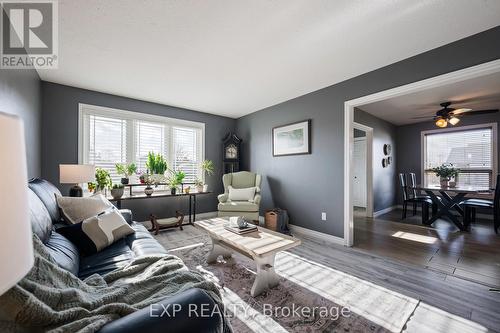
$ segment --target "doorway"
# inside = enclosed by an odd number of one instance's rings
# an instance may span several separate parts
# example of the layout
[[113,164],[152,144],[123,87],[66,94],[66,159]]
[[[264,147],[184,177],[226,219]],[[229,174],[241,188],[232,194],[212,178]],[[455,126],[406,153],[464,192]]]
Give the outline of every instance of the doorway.
[[373,140],[373,128],[358,123],[354,123],[353,128],[354,144],[353,142],[352,195],[352,203],[354,214],[358,216],[371,217],[373,216],[372,170],[373,168],[372,154]]

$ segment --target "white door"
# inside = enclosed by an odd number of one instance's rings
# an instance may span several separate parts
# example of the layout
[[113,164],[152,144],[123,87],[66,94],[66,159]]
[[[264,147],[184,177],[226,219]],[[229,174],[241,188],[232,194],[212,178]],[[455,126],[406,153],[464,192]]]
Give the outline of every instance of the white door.
[[357,207],[367,207],[366,171],[366,138],[355,138],[354,144],[353,159],[353,205]]

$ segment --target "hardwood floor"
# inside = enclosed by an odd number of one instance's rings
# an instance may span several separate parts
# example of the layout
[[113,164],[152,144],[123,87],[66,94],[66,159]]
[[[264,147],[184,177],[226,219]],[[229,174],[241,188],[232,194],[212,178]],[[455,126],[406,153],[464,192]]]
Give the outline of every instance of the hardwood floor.
[[415,216],[410,216],[401,221],[401,210],[396,210],[373,219],[364,217],[364,212],[355,209],[355,218],[354,245],[356,249],[365,251],[374,255],[384,256],[401,261],[421,266],[443,274],[443,280],[456,277],[480,283],[493,288],[500,288],[500,236],[493,232],[492,221],[480,220],[474,224],[470,232],[462,232],[445,220],[438,220],[432,227],[422,226],[419,213]]

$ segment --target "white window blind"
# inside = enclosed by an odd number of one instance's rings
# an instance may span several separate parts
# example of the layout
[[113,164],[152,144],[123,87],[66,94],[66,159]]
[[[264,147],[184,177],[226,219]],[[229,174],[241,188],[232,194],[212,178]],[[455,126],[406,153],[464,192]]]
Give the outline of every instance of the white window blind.
[[439,180],[431,170],[433,168],[441,165],[444,163],[451,163],[455,167],[460,169],[458,180],[458,185],[472,185],[484,187],[491,187],[496,163],[494,160],[494,138],[492,125],[482,128],[474,128],[465,130],[426,134],[424,138],[425,149],[424,166],[425,180],[427,184],[439,184]]
[[186,175],[184,183],[188,184],[193,182],[196,178],[201,176],[200,163],[204,158],[203,146],[204,136],[204,124],[200,123],[127,111],[112,109],[80,104],[79,133],[79,155],[80,163],[93,164],[110,172],[114,183],[120,182],[120,176],[116,174],[115,163],[135,163],[140,171],[145,172],[148,152],[160,153],[166,158],[169,168],[179,171],[183,171]]
[[197,137],[197,130],[189,128],[172,127],[173,151],[173,165],[176,170],[181,170],[186,174],[185,181],[191,183],[195,181],[195,179],[200,177],[199,166],[201,161],[197,158],[200,156],[196,153],[200,150]]
[[156,154],[161,154],[167,158],[167,154],[165,140],[165,133],[166,127],[164,124],[141,121],[135,121],[136,137],[136,155],[135,159],[138,169],[145,171],[146,169],[146,163],[149,152],[153,152]]
[[116,174],[115,163],[124,163],[126,160],[127,149],[126,134],[126,121],[122,119],[91,115],[88,119],[88,131],[89,135],[88,140],[88,157],[86,163],[94,164],[97,167],[108,170],[111,174],[113,181],[117,181],[120,177]]

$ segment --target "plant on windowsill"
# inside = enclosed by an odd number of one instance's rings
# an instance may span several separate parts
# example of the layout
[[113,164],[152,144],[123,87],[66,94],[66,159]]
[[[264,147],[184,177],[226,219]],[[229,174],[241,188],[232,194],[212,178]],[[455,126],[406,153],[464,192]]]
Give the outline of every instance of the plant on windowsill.
[[172,175],[169,180],[168,182],[171,192],[172,195],[175,195],[177,191],[177,187],[182,184],[185,177],[185,173],[182,171],[172,171]]
[[202,191],[203,193],[203,189],[204,185],[203,181],[198,178],[196,178],[194,184],[197,192],[201,193]]
[[129,182],[129,178],[137,171],[137,167],[134,163],[126,164],[117,163],[115,166],[118,175],[124,175],[121,179],[121,183],[125,185],[130,183]]
[[436,176],[440,178],[440,186],[443,187],[447,187],[449,186],[449,182],[453,177],[455,181],[455,185],[456,185],[456,181],[460,170],[458,168],[454,168],[452,163],[443,163],[442,165],[431,169],[436,175]]
[[153,194],[154,190],[155,189],[151,186],[153,183],[153,178],[148,174],[144,174],[142,175],[141,176],[141,183],[148,185],[145,187],[144,192],[147,196],[151,196]]
[[[209,175],[209,176],[213,175],[214,171],[214,166],[212,161],[210,160],[204,160],[201,164],[201,169],[204,174],[206,180],[206,176]],[[201,192],[207,192],[208,190],[208,186],[206,183],[204,184]]]
[[124,188],[123,184],[113,184],[112,186],[111,193],[112,197],[116,200],[121,198],[123,196],[124,192]]
[[107,170],[100,168],[96,168],[95,175],[95,184],[96,184],[95,188],[95,192],[98,193],[103,191],[111,187],[112,186],[112,182],[110,174]]

